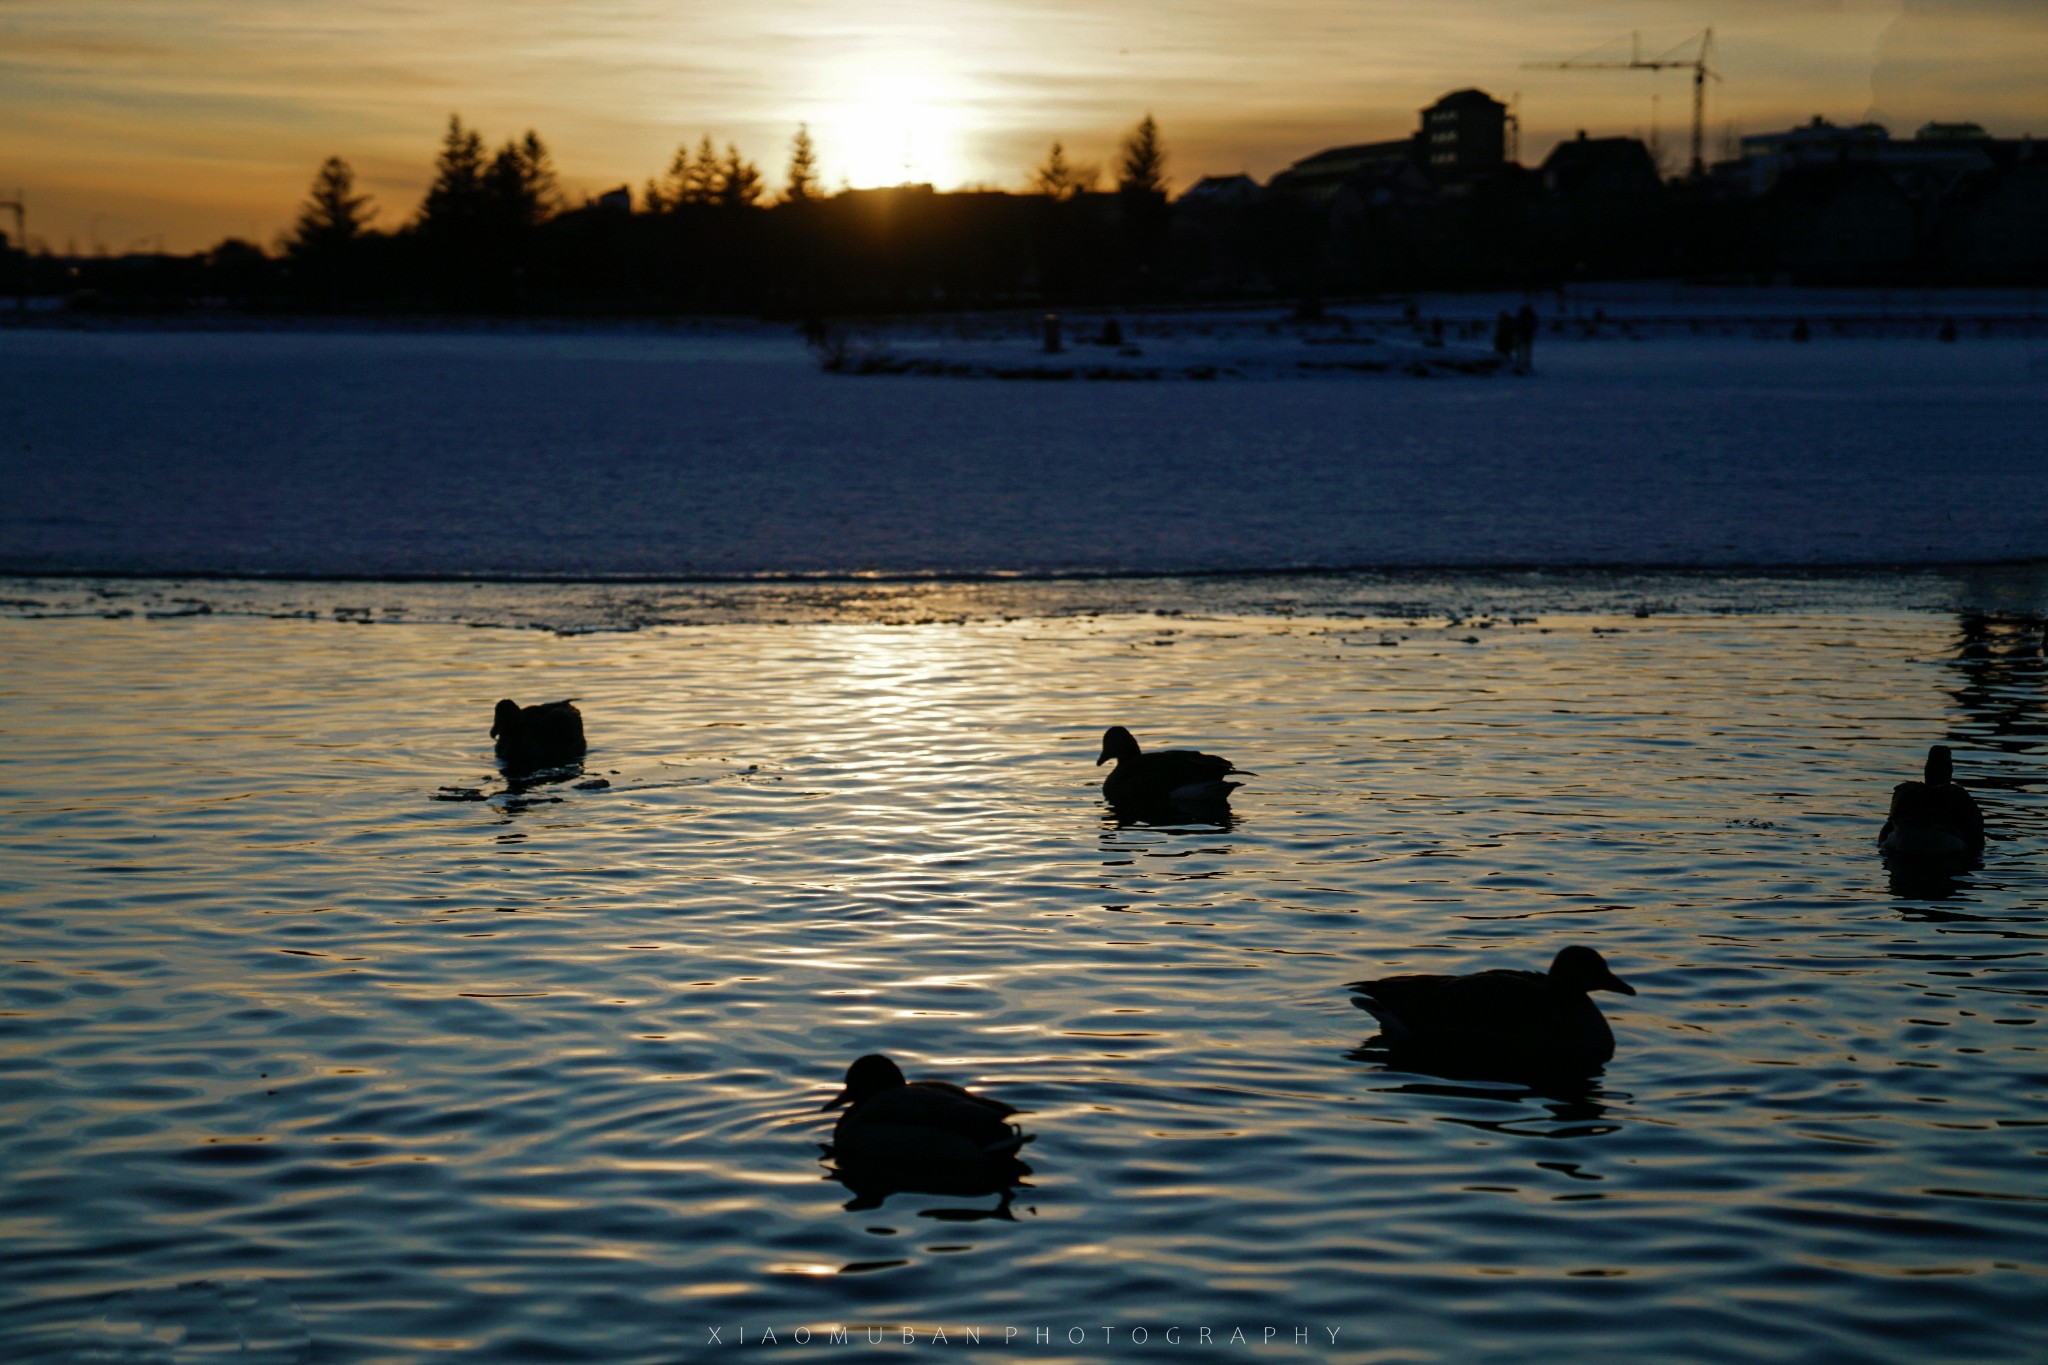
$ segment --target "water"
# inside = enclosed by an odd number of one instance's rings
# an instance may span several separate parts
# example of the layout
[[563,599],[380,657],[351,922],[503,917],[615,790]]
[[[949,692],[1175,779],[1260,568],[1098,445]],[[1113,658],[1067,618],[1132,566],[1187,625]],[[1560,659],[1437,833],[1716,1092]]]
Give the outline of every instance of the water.
[[[1815,612],[1612,614],[1605,588],[1528,617],[1346,617],[1243,611],[1243,585],[1181,585],[1182,614],[1087,613],[1100,586],[1046,586],[1023,615],[1009,586],[943,588],[958,613],[912,625],[833,605],[602,634],[216,615],[0,620],[1,916],[1,1355],[10,1360],[647,1361],[730,1358],[769,1331],[808,1357],[865,1353],[868,1326],[966,1357],[1090,1360],[1190,1353],[1331,1360],[2041,1360],[2048,1191],[2042,665],[2027,628],[1899,608],[1913,586],[1875,581]],[[1568,942],[1593,943],[1641,994],[1605,998],[1619,1052],[1602,1077],[1551,1091],[1393,1070],[1341,985],[1370,974],[1542,963]],[[820,1156],[844,1065],[873,1049],[1027,1108],[1029,1183],[1005,1198],[897,1193],[864,1209]],[[1888,791],[1937,740],[1952,744],[1994,831],[1984,870],[1933,886],[1891,883],[1872,846]],[[1195,743],[1256,770],[1229,824],[1120,827],[1099,800],[1096,741],[1117,721],[1149,743]],[[580,697],[595,746],[579,779],[515,793],[492,769],[485,732],[495,699]],[[372,604],[390,620],[445,589],[378,585]]]

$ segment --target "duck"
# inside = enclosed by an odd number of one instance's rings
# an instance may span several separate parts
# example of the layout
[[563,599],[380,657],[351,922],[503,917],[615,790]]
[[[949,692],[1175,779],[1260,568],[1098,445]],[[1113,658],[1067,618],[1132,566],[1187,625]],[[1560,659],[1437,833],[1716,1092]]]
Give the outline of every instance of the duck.
[[1373,1014],[1391,1048],[1468,1056],[1518,1070],[1584,1073],[1603,1067],[1615,1053],[1611,1028],[1588,992],[1603,989],[1633,996],[1636,990],[1616,976],[1595,948],[1573,944],[1558,951],[1546,973],[1520,969],[1493,969],[1462,975],[1405,975],[1349,984],[1355,1006]]
[[498,701],[490,734],[495,738],[497,755],[507,768],[532,769],[572,763],[587,751],[581,715],[571,699],[522,707],[511,699]]
[[856,1059],[846,1070],[844,1089],[821,1108],[827,1111],[845,1106],[833,1130],[833,1154],[843,1163],[893,1167],[933,1175],[951,1172],[1006,1169],[1027,1138],[1008,1118],[1019,1112],[1014,1106],[942,1080],[907,1081],[897,1064],[884,1054],[869,1054]]
[[1948,746],[1936,744],[1929,748],[1921,781],[1900,782],[1894,789],[1887,818],[1877,840],[1886,859],[1916,862],[1971,862],[1981,856],[1985,843],[1982,814],[1970,792],[1953,781],[1953,756]]
[[1096,766],[1115,758],[1116,764],[1103,783],[1103,796],[1114,806],[1176,805],[1213,805],[1227,802],[1231,792],[1243,784],[1224,779],[1231,775],[1254,776],[1222,757],[1184,749],[1143,752],[1133,734],[1121,725],[1106,729]]

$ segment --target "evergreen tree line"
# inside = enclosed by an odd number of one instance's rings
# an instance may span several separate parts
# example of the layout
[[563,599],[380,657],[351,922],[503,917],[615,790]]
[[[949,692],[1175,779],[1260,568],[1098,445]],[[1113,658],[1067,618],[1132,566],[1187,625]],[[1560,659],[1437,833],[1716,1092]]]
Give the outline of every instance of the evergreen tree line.
[[[547,145],[533,130],[489,153],[482,135],[452,115],[436,159],[433,180],[412,221],[390,233],[376,230],[377,209],[341,156],[324,161],[283,247],[281,295],[295,304],[326,309],[452,309],[460,311],[656,312],[731,309],[811,315],[843,309],[1000,301],[1053,292],[1107,297],[1145,288],[1164,242],[1166,150],[1156,121],[1148,114],[1126,138],[1118,163],[1116,206],[1082,212],[1077,203],[1098,190],[1099,168],[1071,164],[1057,141],[1031,179],[1031,195],[938,195],[925,186],[826,194],[809,128],[800,126],[791,140],[782,193],[771,201],[764,173],[731,142],[720,152],[709,135],[678,147],[664,173],[645,182],[634,206],[623,189],[572,209],[564,203]],[[1020,216],[1010,199],[1036,211]]]
[[[779,196],[734,144],[684,143],[633,202],[624,188],[577,206],[566,205],[548,148],[533,130],[491,151],[479,132],[451,116],[425,194],[411,220],[389,231],[343,157],[325,160],[277,256],[233,239],[198,257],[89,262],[72,283],[114,307],[182,307],[194,299],[312,311],[528,313],[619,315],[720,311],[812,318],[834,313],[1273,297],[1304,299],[1420,288],[1529,288],[1571,279],[1666,276],[1809,279],[1822,282],[2048,283],[2048,163],[2024,165],[1944,198],[1937,212],[1892,200],[1850,170],[1801,172],[1761,199],[1734,197],[1705,182],[1661,184],[1648,170],[1625,189],[1547,184],[1548,176],[1514,165],[1446,190],[1411,168],[1357,183],[1328,199],[1261,191],[1242,178],[1170,205],[1165,138],[1149,113],[1121,142],[1106,191],[1102,167],[1076,161],[1055,141],[1021,194],[981,191],[940,194],[925,186],[826,193],[808,129],[795,130]],[[62,288],[62,273],[46,262],[45,280]]]

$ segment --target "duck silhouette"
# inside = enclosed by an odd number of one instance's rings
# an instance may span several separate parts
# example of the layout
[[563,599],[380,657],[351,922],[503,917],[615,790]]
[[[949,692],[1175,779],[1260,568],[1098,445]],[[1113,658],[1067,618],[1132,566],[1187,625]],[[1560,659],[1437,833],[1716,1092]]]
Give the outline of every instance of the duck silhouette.
[[498,701],[490,734],[496,739],[496,752],[506,768],[521,771],[573,763],[587,751],[581,716],[572,699],[523,707],[509,699]]
[[1926,864],[1970,864],[1981,856],[1985,843],[1982,814],[1970,792],[1952,781],[1953,761],[1949,747],[1937,744],[1929,748],[1922,780],[1902,782],[1894,788],[1887,819],[1878,837],[1881,851],[1887,860]]
[[1241,783],[1225,780],[1229,775],[1256,776],[1235,767],[1231,760],[1193,750],[1173,749],[1144,752],[1128,728],[1114,725],[1105,731],[1097,766],[1114,758],[1116,765],[1103,782],[1103,795],[1111,805],[1120,807],[1213,806],[1224,804]]
[[1603,989],[1634,996],[1634,989],[1613,974],[1599,952],[1581,944],[1560,949],[1547,972],[1513,969],[1493,969],[1462,975],[1406,975],[1352,983],[1353,1004],[1376,1017],[1388,1048],[1478,1062],[1516,1073],[1585,1073],[1598,1069],[1613,1057],[1614,1039],[1606,1019],[1587,993]]
[[842,1091],[822,1107],[827,1110],[846,1106],[833,1131],[833,1154],[844,1165],[879,1167],[939,1180],[1005,1173],[1028,1136],[1007,1120],[1019,1110],[1008,1104],[939,1079],[907,1082],[897,1064],[884,1054],[869,1054],[850,1064]]

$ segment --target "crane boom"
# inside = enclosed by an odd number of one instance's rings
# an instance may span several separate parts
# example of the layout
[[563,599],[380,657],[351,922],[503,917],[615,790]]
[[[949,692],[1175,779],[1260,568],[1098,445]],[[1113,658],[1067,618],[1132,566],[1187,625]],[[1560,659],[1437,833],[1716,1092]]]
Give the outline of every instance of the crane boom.
[[[1703,178],[1705,171],[1703,150],[1705,115],[1705,89],[1707,79],[1721,80],[1722,76],[1708,65],[1714,36],[1710,27],[1658,57],[1644,59],[1640,53],[1640,34],[1632,34],[1631,58],[1627,61],[1593,61],[1574,59],[1562,62],[1529,62],[1521,64],[1527,68],[1579,70],[1596,69],[1625,69],[1658,70],[1680,68],[1692,70],[1693,99],[1690,176],[1695,179]],[[1697,43],[1693,57],[1679,58],[1674,54]]]

